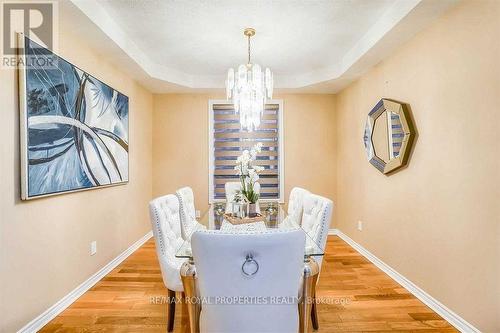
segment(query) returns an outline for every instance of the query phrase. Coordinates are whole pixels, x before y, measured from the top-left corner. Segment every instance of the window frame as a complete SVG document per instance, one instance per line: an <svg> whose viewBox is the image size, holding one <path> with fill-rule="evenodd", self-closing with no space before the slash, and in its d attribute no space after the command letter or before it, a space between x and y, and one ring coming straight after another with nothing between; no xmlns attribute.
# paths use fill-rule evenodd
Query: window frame
<svg viewBox="0 0 500 333"><path fill-rule="evenodd" d="M223 104L232 105L230 101L223 99L209 99L208 106L208 133L209 165L208 179L209 193L209 204L216 203L225 202L225 199L214 199L214 155L214 119L213 104ZM271 99L273 100L268 100L266 104L278 104L278 155L279 159L278 168L279 190L279 197L276 199L258 199L262 202L273 202L284 203L284 190L285 186L284 167L284 146L283 137L284 139L283 103L283 99Z"/></svg>

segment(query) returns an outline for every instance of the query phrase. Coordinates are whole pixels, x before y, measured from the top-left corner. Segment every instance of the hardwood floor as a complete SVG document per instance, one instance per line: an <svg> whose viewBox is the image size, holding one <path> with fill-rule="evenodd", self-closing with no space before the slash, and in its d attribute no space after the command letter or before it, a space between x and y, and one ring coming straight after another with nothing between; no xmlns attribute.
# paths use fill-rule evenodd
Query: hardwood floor
<svg viewBox="0 0 500 333"><path fill-rule="evenodd" d="M318 305L320 332L458 332L453 327L363 257L337 236L329 236L316 297L322 302ZM167 314L167 306L164 302L167 291L163 284L154 246L154 241L150 240L67 309L44 327L40 332L166 332ZM174 332L188 332L187 321L187 308L177 303Z"/></svg>

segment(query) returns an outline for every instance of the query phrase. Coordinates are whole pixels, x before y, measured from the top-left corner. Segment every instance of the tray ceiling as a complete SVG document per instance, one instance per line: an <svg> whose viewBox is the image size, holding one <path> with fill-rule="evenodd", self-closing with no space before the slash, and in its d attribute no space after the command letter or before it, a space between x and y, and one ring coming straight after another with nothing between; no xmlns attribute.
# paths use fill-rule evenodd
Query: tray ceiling
<svg viewBox="0 0 500 333"><path fill-rule="evenodd" d="M80 35L105 34L104 40L112 41L117 47L107 47L111 57L115 55L123 62L134 62L129 65L140 81L155 92L186 91L194 89L206 90L223 88L225 75L229 67L235 67L246 61L246 40L241 32L249 25L257 30L257 34L252 40L252 61L273 69L277 89L310 92L336 92L389 54L391 50L411 37L457 1L451 0L338 0L292 1L268 0L247 1L231 0L199 1L169 1L151 0L143 1L121 0L70 0L91 22L93 29L80 29Z"/></svg>

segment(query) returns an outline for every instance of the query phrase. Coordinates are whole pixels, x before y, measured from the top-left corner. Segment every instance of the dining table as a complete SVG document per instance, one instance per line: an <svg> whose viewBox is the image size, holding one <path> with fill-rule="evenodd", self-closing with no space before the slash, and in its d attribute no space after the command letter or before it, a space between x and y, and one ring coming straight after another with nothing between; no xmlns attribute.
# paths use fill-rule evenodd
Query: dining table
<svg viewBox="0 0 500 333"><path fill-rule="evenodd" d="M230 232L251 232L281 230L299 230L303 232L305 237L303 277L301 287L298 291L299 295L298 309L299 317L299 332L307 332L310 324L312 306L316 303L315 290L319 272L319 267L314 258L324 256L324 250L316 241L314 230L310 230L294 217L287 215L282 202L259 202L261 221L249 223L237 224L231 223L226 213L226 202L218 202L210 204L208 210L197 220L197 224L188 232L183 243L177 249L175 256L186 260L181 267L180 273L185 295L191 333L199 332L199 319L201 311L201 302L192 301L198 297L196 278L196 268L191 248L191 237L194 232L201 230L218 230Z"/></svg>

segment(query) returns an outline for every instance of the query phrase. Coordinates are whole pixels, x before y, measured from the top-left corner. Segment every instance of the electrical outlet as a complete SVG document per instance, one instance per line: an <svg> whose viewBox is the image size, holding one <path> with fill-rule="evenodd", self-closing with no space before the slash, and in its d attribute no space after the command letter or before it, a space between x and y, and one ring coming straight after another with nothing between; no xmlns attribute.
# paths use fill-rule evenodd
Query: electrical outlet
<svg viewBox="0 0 500 333"><path fill-rule="evenodd" d="M97 252L97 243L96 241L92 241L90 245L90 254L91 256L96 254Z"/></svg>
<svg viewBox="0 0 500 333"><path fill-rule="evenodd" d="M196 210L195 212L196 218L200 218L201 216L200 210Z"/></svg>
<svg viewBox="0 0 500 333"><path fill-rule="evenodd" d="M363 223L362 221L358 221L357 229L360 231L364 230L363 229Z"/></svg>

